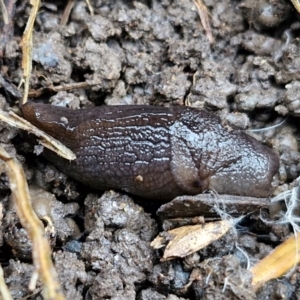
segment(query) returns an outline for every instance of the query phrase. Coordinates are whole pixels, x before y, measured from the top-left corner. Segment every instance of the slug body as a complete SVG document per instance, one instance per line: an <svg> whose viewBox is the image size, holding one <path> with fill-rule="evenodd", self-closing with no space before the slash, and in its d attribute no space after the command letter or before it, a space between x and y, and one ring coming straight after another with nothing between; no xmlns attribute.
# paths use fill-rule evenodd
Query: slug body
<svg viewBox="0 0 300 300"><path fill-rule="evenodd" d="M208 189L214 190L221 194L226 194L257 197L265 197L271 194L271 182L278 169L278 156L271 150L243 132L237 131L229 131L220 123L220 119L211 113L186 107L120 106L106 106L96 107L84 110L75 110L43 104L35 104L30 102L22 106L23 117L34 125L60 141L76 154L77 160L70 162L49 151L45 151L45 155L54 165L67 174L77 180L96 189L118 189L147 198L161 200L170 200L177 196L187 194L191 195L201 193Z"/></svg>

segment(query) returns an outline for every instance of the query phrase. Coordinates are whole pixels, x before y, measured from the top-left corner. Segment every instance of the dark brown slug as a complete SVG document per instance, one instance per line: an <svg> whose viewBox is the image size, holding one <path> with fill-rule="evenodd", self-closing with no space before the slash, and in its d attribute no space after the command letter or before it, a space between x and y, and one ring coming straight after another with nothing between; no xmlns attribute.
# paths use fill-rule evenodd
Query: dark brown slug
<svg viewBox="0 0 300 300"><path fill-rule="evenodd" d="M60 141L76 154L77 160L70 162L49 151L44 154L58 168L75 179L87 185L97 189L120 189L132 194L148 198L160 200L170 200L177 196L187 194L191 195L201 193L206 190L214 190L220 194L227 194L257 197L268 197L272 191L271 181L278 170L279 161L278 157L274 152L251 137L240 131L230 131L222 126L218 117L209 112L186 107L120 106L104 106L81 110L74 110L42 104L26 103L22 108L23 117L39 128Z"/></svg>

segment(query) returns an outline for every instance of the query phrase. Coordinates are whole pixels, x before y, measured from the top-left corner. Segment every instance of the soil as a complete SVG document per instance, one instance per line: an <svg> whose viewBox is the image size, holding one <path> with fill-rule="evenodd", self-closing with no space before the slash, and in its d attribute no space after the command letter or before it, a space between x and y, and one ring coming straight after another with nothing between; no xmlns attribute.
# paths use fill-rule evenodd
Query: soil
<svg viewBox="0 0 300 300"><path fill-rule="evenodd" d="M194 2L190 0L134 1L90 1L95 13L92 17L85 1L76 1L65 26L60 25L66 4L59 1L42 1L34 29L33 40L33 66L30 90L48 89L34 100L77 109L101 105L123 105L140 104L165 106L188 105L213 111L230 126L245 130L274 149L280 157L278 185L274 195L294 187L300 172L299 132L298 119L300 115L300 41L297 37L300 32L300 16L288 0L236 0L204 1L208 9L214 43L210 42L202 25ZM240 224L238 234L233 230L207 247L183 259L161 262L162 250L153 250L149 244L163 227L163 221L155 215L155 210L160 204L143 203L140 199L112 191L101 192L91 190L63 174L41 156L35 155L31 144L21 132L2 123L0 127L0 144L22 163L30 188L35 209L41 219L46 215L52 220L53 230L45 220L46 232L53 248L53 258L66 299L174 300L179 299L300 299L300 269L296 268L286 277L271 281L255 292L250 289L251 275L247 267L246 252L252 266L293 233L289 224L264 223L260 217L260 211L250 211ZM43 299L39 282L34 293L27 290L33 269L31 258L31 243L19 222L11 201L8 179L2 170L0 178L0 193L3 216L0 229L1 253L5 279L13 298ZM29 1L17 1L12 30L8 36L2 29L0 45L2 79L17 87L22 77L20 41L30 13ZM18 106L18 93L1 82L0 106L4 111ZM79 82L90 84L89 88L51 92L51 87ZM275 204L270 210L264 209L264 213L269 220L281 214L284 206Z"/></svg>

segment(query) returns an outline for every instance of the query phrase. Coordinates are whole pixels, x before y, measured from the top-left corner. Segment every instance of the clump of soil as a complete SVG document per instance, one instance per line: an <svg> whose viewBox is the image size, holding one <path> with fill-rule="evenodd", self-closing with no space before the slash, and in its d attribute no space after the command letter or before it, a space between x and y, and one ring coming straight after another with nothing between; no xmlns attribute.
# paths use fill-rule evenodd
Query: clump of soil
<svg viewBox="0 0 300 300"><path fill-rule="evenodd" d="M220 116L223 122L242 130L263 129L255 133L256 138L272 147L280 155L279 187L276 193L288 190L300 174L299 130L298 123L300 100L298 96L300 87L299 15L288 0L237 1L233 0L205 1L215 43L210 43L202 26L195 4L192 0L132 1L90 1L95 13L91 15L85 1L75 1L65 26L60 25L66 4L58 1L42 3L35 26L33 41L33 69L31 79L31 97L39 96L35 100L76 109L104 105L122 105L141 104L167 106L176 105L188 105L213 111ZM1 123L0 143L22 163L29 185L33 190L38 185L42 190L34 193L34 206L41 219L48 217L45 227L52 245L54 262L67 299L167 299L284 299L299 298L299 268L294 270L292 276L265 284L256 294L250 290L251 276L246 269L249 259L251 265L266 255L292 232L288 225L270 225L261 221L259 212L251 213L243 220L243 230L231 232L208 247L189 257L168 262L160 262L161 252L152 250L150 244L162 223L155 215L155 210L138 199L121 193L92 191L69 178L55 168L42 157L34 155L31 144L20 132ZM27 289L33 269L31 258L31 245L25 232L19 223L9 197L9 187L6 175L2 170L0 178L0 192L3 208L3 217L0 233L1 250L4 254L5 279L14 299L30 297L31 292ZM30 13L30 4L17 2L13 26L9 36L0 42L1 76L17 87L22 77L20 40ZM0 105L2 109L18 107L16 94L2 82ZM53 92L53 86L63 86L85 81L86 89L69 89ZM42 299L39 282L32 298ZM270 218L280 214L282 207L271 209ZM269 127L281 123L277 128Z"/></svg>

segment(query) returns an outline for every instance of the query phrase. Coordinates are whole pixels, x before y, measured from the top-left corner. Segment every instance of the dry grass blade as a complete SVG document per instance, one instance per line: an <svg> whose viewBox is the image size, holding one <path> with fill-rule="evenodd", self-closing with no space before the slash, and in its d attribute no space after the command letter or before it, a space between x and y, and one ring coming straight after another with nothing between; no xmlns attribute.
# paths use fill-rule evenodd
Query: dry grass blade
<svg viewBox="0 0 300 300"><path fill-rule="evenodd" d="M22 82L24 82L24 93L22 103L23 104L27 103L30 81L31 74L32 68L32 33L34 24L40 5L40 0L31 0L30 3L33 6L21 41L22 53L23 53L22 57L22 61L23 77Z"/></svg>
<svg viewBox="0 0 300 300"><path fill-rule="evenodd" d="M60 29L67 24L67 23L69 19L70 14L75 2L75 0L69 0L66 7L65 8L60 24Z"/></svg>
<svg viewBox="0 0 300 300"><path fill-rule="evenodd" d="M51 259L51 250L48 242L45 236L44 228L42 223L33 210L32 207L27 184L24 172L21 166L17 160L9 156L9 155L4 149L0 147L0 157L5 163L10 183L11 191L16 205L16 209L22 226L26 229L33 245L33 261L36 269L44 285L44 295L45 299L52 299L63 300L65 298L61 291L56 272Z"/></svg>
<svg viewBox="0 0 300 300"><path fill-rule="evenodd" d="M221 237L233 226L228 220L223 220L221 221L208 223L204 225L194 225L184 226L171 230L167 232L167 239L170 240L166 248L163 256L163 260L168 260L172 259L176 257L185 257L205 247ZM161 248L165 243L166 239L160 236L158 236L150 245L156 249Z"/></svg>
<svg viewBox="0 0 300 300"><path fill-rule="evenodd" d="M0 292L1 296L0 299L7 300L13 300L13 298L12 298L8 289L5 282L3 274L3 270L1 266L0 267Z"/></svg>
<svg viewBox="0 0 300 300"><path fill-rule="evenodd" d="M298 0L291 0L291 1L298 13L300 13L300 4Z"/></svg>
<svg viewBox="0 0 300 300"><path fill-rule="evenodd" d="M7 24L9 23L8 13L5 5L3 1L4 0L0 0L0 5L3 18L4 23Z"/></svg>
<svg viewBox="0 0 300 300"><path fill-rule="evenodd" d="M0 299L8 300L12 300L13 299L10 294L9 289L8 289L4 279L4 276L2 267L0 264ZM1 203L0 205L0 225L2 225L3 213L3 207Z"/></svg>
<svg viewBox="0 0 300 300"><path fill-rule="evenodd" d="M255 290L262 286L266 282L272 279L280 277L286 273L291 269L298 263L300 262L300 232L294 236L291 237L273 250L271 253L255 265L250 269L253 275L252 284Z"/></svg>
<svg viewBox="0 0 300 300"><path fill-rule="evenodd" d="M203 27L206 32L206 35L210 43L214 43L214 39L210 25L209 18L209 14L208 10L202 0L193 0L196 6L200 17L201 23Z"/></svg>
<svg viewBox="0 0 300 300"><path fill-rule="evenodd" d="M60 156L64 158L69 160L73 160L77 158L76 157L74 153L69 149L61 143L52 137L42 131L27 121L12 112L8 114L3 111L0 110L0 120L10 125L11 126L21 129L33 134L39 138L39 143L43 145L45 147L53 151Z"/></svg>
<svg viewBox="0 0 300 300"><path fill-rule="evenodd" d="M87 5L89 9L91 16L95 15L94 14L94 10L89 0L86 0Z"/></svg>

